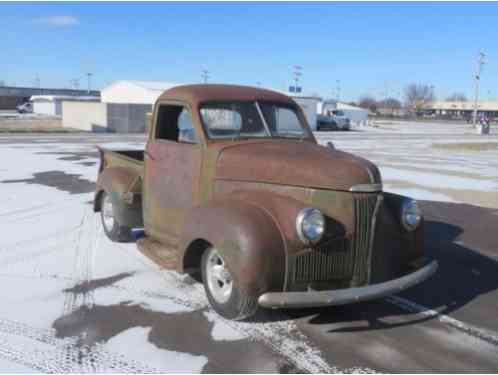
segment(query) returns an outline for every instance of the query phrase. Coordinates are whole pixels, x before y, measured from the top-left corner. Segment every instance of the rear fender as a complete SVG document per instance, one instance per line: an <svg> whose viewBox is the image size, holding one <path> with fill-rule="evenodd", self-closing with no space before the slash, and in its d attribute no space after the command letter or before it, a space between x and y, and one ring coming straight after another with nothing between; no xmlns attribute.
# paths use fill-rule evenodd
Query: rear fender
<svg viewBox="0 0 498 375"><path fill-rule="evenodd" d="M240 288L247 292L259 294L272 290L281 290L284 284L285 274L285 243L274 219L264 210L253 204L233 199L226 199L218 201L212 201L208 205L193 209L188 216L180 242L181 255L178 267L180 272L185 272L184 260L191 243L195 243L200 238L218 249L225 260L234 280ZM193 251L200 251L195 246Z"/></svg>
<svg viewBox="0 0 498 375"><path fill-rule="evenodd" d="M120 167L111 167L103 170L99 175L97 181L97 186L94 201L94 212L100 212L102 203L102 195L104 191L110 196L113 203L116 208L116 219L122 225L130 227L139 227L143 226L141 198L141 194L134 193L136 185L140 183L140 177L134 172L126 168Z"/></svg>

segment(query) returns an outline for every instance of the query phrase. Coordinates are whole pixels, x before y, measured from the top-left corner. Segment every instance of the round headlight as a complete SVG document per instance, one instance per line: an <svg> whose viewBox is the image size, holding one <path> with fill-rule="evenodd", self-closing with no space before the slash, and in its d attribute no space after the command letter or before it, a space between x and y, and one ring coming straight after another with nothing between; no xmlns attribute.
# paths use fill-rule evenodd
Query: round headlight
<svg viewBox="0 0 498 375"><path fill-rule="evenodd" d="M417 201L411 199L407 199L402 203L401 216L401 221L404 227L408 231L412 231L416 229L420 223L422 218L422 214L421 210L418 205Z"/></svg>
<svg viewBox="0 0 498 375"><path fill-rule="evenodd" d="M296 220L296 227L297 233L300 239L305 243L315 243L319 241L323 235L325 230L325 219L322 213L318 209L314 208L303 208L299 213Z"/></svg>

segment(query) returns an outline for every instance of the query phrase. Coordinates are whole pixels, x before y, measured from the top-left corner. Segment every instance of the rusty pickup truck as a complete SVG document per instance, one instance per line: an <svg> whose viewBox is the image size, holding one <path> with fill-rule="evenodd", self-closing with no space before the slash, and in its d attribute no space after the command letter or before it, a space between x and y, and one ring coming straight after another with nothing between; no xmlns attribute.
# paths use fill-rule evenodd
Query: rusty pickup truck
<svg viewBox="0 0 498 375"><path fill-rule="evenodd" d="M184 85L165 91L157 101L149 121L149 133L145 150L113 151L102 149L94 206L95 212L100 212L105 233L113 241L132 241L131 228L144 227L144 237L138 240L138 248L159 265L191 275L203 283L210 304L221 315L230 319L243 319L254 315L258 308L296 308L345 304L379 298L398 292L424 281L437 270L437 262L424 255L423 217L417 202L407 197L384 192L378 167L367 160L330 147L318 145L301 109L292 99L283 94L263 89L226 85Z"/></svg>

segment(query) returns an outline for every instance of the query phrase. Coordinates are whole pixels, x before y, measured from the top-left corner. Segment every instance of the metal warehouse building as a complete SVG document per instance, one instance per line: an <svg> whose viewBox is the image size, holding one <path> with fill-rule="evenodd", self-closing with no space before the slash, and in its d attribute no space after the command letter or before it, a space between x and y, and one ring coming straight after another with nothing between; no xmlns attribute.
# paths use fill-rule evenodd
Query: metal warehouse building
<svg viewBox="0 0 498 375"><path fill-rule="evenodd" d="M101 93L101 100L107 107L107 126L110 132L127 133L136 133L145 132L146 128L146 114L152 111L153 104L164 91L181 84L177 83L154 81L125 81L117 81L104 88Z"/></svg>

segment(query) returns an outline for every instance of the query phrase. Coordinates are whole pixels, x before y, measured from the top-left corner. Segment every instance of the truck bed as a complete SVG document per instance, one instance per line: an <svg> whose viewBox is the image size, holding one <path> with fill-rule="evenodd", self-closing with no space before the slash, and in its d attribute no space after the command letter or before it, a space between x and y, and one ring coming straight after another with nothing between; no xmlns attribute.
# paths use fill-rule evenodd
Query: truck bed
<svg viewBox="0 0 498 375"><path fill-rule="evenodd" d="M99 147L100 156L101 156L100 172L105 168L119 167L131 169L135 173L139 176L143 177L144 159L144 150L140 150L132 149L127 150L123 149L119 150L108 149Z"/></svg>

